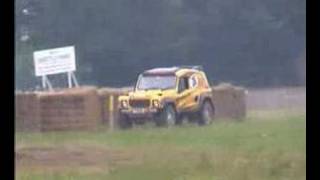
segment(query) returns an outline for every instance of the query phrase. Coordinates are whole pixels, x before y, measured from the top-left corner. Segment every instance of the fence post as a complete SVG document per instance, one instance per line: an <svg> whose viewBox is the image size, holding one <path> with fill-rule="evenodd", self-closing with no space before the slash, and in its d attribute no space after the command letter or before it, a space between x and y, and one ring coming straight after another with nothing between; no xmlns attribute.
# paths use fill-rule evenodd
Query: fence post
<svg viewBox="0 0 320 180"><path fill-rule="evenodd" d="M114 116L113 111L114 113L114 109L113 105L114 105L113 101L114 103L114 99L113 95L110 95L109 98L109 126L111 131L115 130L114 129Z"/></svg>

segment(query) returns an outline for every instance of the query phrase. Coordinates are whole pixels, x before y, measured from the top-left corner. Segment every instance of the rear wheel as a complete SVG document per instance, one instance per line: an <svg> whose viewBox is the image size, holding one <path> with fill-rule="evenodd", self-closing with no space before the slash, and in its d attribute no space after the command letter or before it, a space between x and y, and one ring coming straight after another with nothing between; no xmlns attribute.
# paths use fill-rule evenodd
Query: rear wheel
<svg viewBox="0 0 320 180"><path fill-rule="evenodd" d="M179 125L180 126L185 122L187 121L187 116L183 114L179 114L181 115L177 115L175 123L175 125Z"/></svg>
<svg viewBox="0 0 320 180"><path fill-rule="evenodd" d="M133 127L133 122L127 115L121 114L119 116L119 125L121 129L128 129Z"/></svg>
<svg viewBox="0 0 320 180"><path fill-rule="evenodd" d="M212 104L207 100L208 101L205 101L201 107L199 114L199 118L198 123L200 125L206 125L211 124L211 123L214 118L214 109Z"/></svg>
<svg viewBox="0 0 320 180"><path fill-rule="evenodd" d="M155 122L157 126L166 127L171 127L175 125L177 116L174 107L171 105L166 105L163 110L155 117Z"/></svg>

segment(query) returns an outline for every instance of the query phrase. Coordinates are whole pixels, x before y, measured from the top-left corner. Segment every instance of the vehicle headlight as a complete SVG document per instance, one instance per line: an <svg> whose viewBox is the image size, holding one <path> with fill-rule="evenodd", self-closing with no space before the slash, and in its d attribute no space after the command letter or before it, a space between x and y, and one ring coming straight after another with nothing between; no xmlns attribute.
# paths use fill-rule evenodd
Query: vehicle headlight
<svg viewBox="0 0 320 180"><path fill-rule="evenodd" d="M121 107L124 108L128 108L128 101L124 100L122 100L121 103Z"/></svg>
<svg viewBox="0 0 320 180"><path fill-rule="evenodd" d="M152 103L153 107L157 108L161 105L160 104L159 100L153 100Z"/></svg>

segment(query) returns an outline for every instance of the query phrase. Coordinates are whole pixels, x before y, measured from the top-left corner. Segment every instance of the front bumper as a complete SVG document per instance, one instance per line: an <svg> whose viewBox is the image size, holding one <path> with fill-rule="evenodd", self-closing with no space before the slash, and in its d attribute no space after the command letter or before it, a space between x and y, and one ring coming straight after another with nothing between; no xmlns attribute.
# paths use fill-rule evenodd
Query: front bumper
<svg viewBox="0 0 320 180"><path fill-rule="evenodd" d="M122 114L126 115L131 118L151 118L161 110L162 109L146 108L138 108L134 109L121 109L118 111Z"/></svg>

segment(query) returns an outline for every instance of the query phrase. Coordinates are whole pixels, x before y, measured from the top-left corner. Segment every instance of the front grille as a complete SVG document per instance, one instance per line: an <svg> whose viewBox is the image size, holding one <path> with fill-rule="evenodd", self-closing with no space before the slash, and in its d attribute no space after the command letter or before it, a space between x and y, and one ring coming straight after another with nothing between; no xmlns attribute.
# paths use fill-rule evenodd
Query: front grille
<svg viewBox="0 0 320 180"><path fill-rule="evenodd" d="M150 106L150 100L146 99L138 99L140 100L136 99L132 99L130 100L129 101L129 105L133 108L146 108Z"/></svg>

